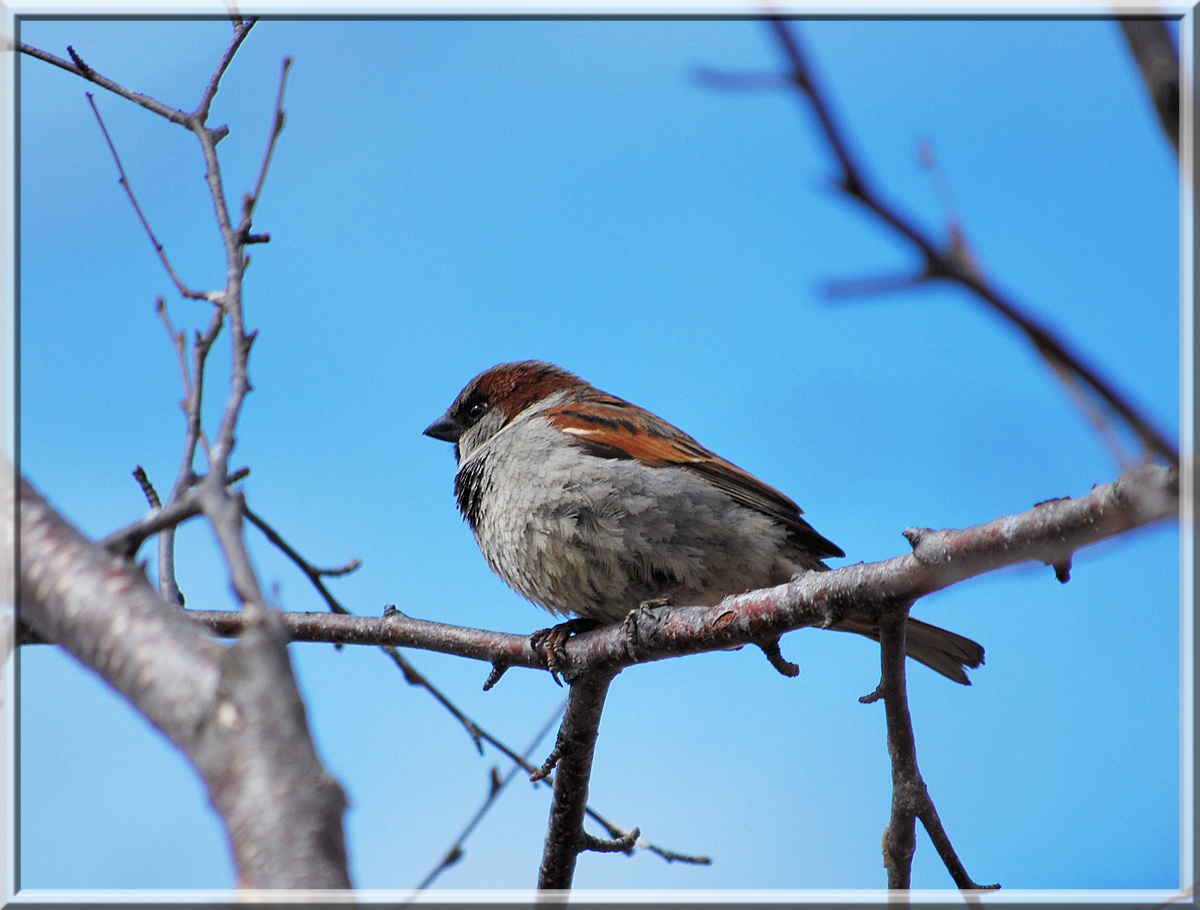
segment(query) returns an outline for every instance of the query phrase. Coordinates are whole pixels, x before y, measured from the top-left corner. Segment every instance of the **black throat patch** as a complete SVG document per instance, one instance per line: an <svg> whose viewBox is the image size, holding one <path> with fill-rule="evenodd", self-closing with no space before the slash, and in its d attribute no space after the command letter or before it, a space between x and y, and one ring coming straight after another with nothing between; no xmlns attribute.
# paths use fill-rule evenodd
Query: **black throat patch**
<svg viewBox="0 0 1200 910"><path fill-rule="evenodd" d="M459 468L455 478L455 493L459 510L473 530L477 527L482 508L482 497L486 486L486 482L482 459L476 459Z"/></svg>

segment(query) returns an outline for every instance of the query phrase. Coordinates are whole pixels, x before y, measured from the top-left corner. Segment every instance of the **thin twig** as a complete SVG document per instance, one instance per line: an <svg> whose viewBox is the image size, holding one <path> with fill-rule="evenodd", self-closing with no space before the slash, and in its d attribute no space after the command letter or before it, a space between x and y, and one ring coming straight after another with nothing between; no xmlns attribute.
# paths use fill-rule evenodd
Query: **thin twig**
<svg viewBox="0 0 1200 910"><path fill-rule="evenodd" d="M85 93L116 165L119 175L119 182L125 191L142 226L150 240L162 264L181 295L191 299L213 299L209 293L194 290L186 285L175 270L162 244L157 238L144 213L135 195L114 143L108 131L91 92Z"/></svg>
<svg viewBox="0 0 1200 910"><path fill-rule="evenodd" d="M919 273L893 274L827 281L822 285L822 294L829 299L841 299L889 293L911 289L920 285L929 280L924 272Z"/></svg>
<svg viewBox="0 0 1200 910"><path fill-rule="evenodd" d="M1115 429L1113 423L1080 386L1078 377L1058 364L1050 362L1051 369L1055 371L1067 392L1071 396L1080 412L1091 424L1108 449L1115 463L1125 470L1135 465L1136 459L1127 451Z"/></svg>
<svg viewBox="0 0 1200 910"><path fill-rule="evenodd" d="M159 535L159 594L168 603L184 606L185 599L177 584L174 571L174 559L175 525L162 529ZM133 474L139 483L152 509L161 511L162 503L142 466L138 465Z"/></svg>
<svg viewBox="0 0 1200 910"><path fill-rule="evenodd" d="M202 443L210 468L211 456L207 439L203 431L201 419L205 369L208 354L223 324L223 314L221 308L214 308L208 328L203 334L197 333L193 349L193 373L189 379L185 344L182 331L176 333L160 297L158 311L178 356L185 394L182 408L185 418L185 438L181 460L167 505L168 509L178 508L184 503L181 519L149 529L125 529L135 548L150 534L160 532L158 572L160 593L167 601L182 605L184 601L175 576L174 553L175 529L181 520L200 514L202 510L194 488L197 478L194 467L196 450ZM227 478L230 483L247 475L248 470L244 469Z"/></svg>
<svg viewBox="0 0 1200 910"><path fill-rule="evenodd" d="M161 296L156 299L156 311L160 318L176 352L178 363L185 392L185 399L182 407L186 410L186 402L191 393L191 384L188 370L186 350L185 333L181 330L176 330L167 310L165 300Z"/></svg>
<svg viewBox="0 0 1200 910"><path fill-rule="evenodd" d="M224 311L218 306L212 312L209 324L203 333L197 332L193 340L192 359L192 380L188 389L189 397L186 415L187 430L184 448L184 459L178 481L190 486L195 480L193 469L197 445L203 449L207 470L211 472L213 463L212 450L202 425L202 408L207 358L224 325Z"/></svg>
<svg viewBox="0 0 1200 910"><path fill-rule="evenodd" d="M233 38L220 59L216 68L205 89L193 115L201 123L207 120L213 102L219 89L220 83L242 43L246 38L257 21L256 17L245 20L235 19Z"/></svg>
<svg viewBox="0 0 1200 910"><path fill-rule="evenodd" d="M284 128L286 117L283 107L283 102L288 74L292 61L292 57L285 57L282 63L272 127L264 156L254 189L246 198L243 207L243 233L249 240L249 230L254 209L257 205L278 139Z"/></svg>
<svg viewBox="0 0 1200 910"><path fill-rule="evenodd" d="M184 111L170 107L153 98L131 90L96 72L83 63L73 48L68 48L75 62L68 61L35 47L22 42L18 46L21 53L59 67L122 97L174 123L186 126L189 115Z"/></svg>
<svg viewBox="0 0 1200 910"><path fill-rule="evenodd" d="M342 576L354 571L361 566L361 561L355 558L338 568L320 568L313 565L293 547L267 522L247 505L244 505L244 513L248 520L263 533L272 544L289 558L310 581L332 611L349 615L349 611L336 599L323 582L323 578Z"/></svg>
<svg viewBox="0 0 1200 910"><path fill-rule="evenodd" d="M148 503L152 509L161 509L162 505L161 500L142 465L137 465L132 473L135 479L138 483Z"/></svg>
<svg viewBox="0 0 1200 910"><path fill-rule="evenodd" d="M791 82L787 77L778 73L733 73L702 66L692 69L692 78L697 84L707 88L730 91L776 90L790 88Z"/></svg>
<svg viewBox="0 0 1200 910"><path fill-rule="evenodd" d="M460 859L464 852L465 842L488 812L496 803L503 790L514 780L521 769L521 764L513 763L506 774L501 778L495 778L483 803L461 832L438 865L429 872L416 887L418 891L427 889L437 878L444 871ZM522 756L528 764L529 758L562 717L566 704L565 699L549 717L530 742L524 751Z"/></svg>

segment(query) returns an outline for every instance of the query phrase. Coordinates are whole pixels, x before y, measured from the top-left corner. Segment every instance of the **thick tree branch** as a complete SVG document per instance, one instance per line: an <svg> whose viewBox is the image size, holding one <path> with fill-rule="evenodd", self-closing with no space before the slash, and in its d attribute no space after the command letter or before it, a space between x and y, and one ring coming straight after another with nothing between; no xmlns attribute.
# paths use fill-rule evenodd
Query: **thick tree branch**
<svg viewBox="0 0 1200 910"><path fill-rule="evenodd" d="M637 621L637 645L633 645L620 623L572 637L566 644L564 670L570 675L771 640L788 631L809 626L830 627L848 612L884 602L909 602L972 577L1028 561L1063 567L1078 549L1179 514L1178 470L1157 465L1143 465L1077 499L1063 498L1039 503L1026 511L960 530L906 530L913 552L874 563L853 565L826 572L804 574L783 585L730 597L712 607L659 607ZM398 612L379 618L313 613L283 613L291 640L413 647L463 656L493 664L544 669L543 659L530 645L528 636L472 629L412 618ZM247 620L239 613L188 611L188 615L222 635L238 635Z"/></svg>
<svg viewBox="0 0 1200 910"><path fill-rule="evenodd" d="M254 23L236 18L231 41L220 58L194 112L187 114L127 89L98 74L70 47L71 64L22 44L22 52L63 67L187 128L198 140L206 165L205 177L226 256L226 282L222 291L193 293L178 278L132 192L117 151L101 122L123 186L168 273L183 296L203 298L217 304L205 333L196 333L190 382L182 338L175 333L160 302L159 310L184 367L186 434L182 461L170 497L143 521L105 542L112 550L131 554L150 533L163 534L159 576L164 594L181 602L174 581L170 537L175 526L199 510L209 520L229 567L232 585L244 608L242 635L236 645L226 649L201 634L176 607L165 607L128 560L110 556L75 533L30 488L22 487L21 497L42 521L21 527L23 549L31 553L30 577L42 583L21 591L32 608L23 619L35 633L65 646L125 694L187 752L209 785L212 802L226 821L243 887L349 887L342 819L346 801L339 785L324 771L315 753L288 656L286 627L267 605L243 538L244 505L240 492L230 488L229 463L242 406L250 388L248 361L255 333L245 331L242 291L253 204L246 205L238 227L231 226L217 146L229 131L226 126L210 127L207 121L222 79ZM232 355L229 395L211 448L202 429L202 393L208 354L227 317L230 325ZM70 553L93 553L121 583L90 600L60 604L51 595L86 587L88 566L55 558L58 537L71 540ZM158 637L182 636L185 629L208 684L186 700L169 683L180 678L172 648L151 648ZM282 80L272 132L254 192L257 201L282 123ZM178 724L155 699L198 712L188 723ZM204 441L209 465L204 477L195 476L196 447ZM104 567L92 565L93 574L102 577ZM146 661L169 661L149 669ZM80 641L81 628L92 636Z"/></svg>
<svg viewBox="0 0 1200 910"><path fill-rule="evenodd" d="M187 618L186 613L160 599L137 566L86 540L22 478L17 502L12 484L5 481L4 504L17 514L20 556L17 618L44 639L58 643L116 689L187 754L207 784L212 802L224 818L241 886L256 888L349 888L342 820L346 800L340 787L322 768L308 736L304 708L288 664L284 626L275 618L245 624L238 644L223 647ZM16 545L16 529L7 525L5 547Z"/></svg>

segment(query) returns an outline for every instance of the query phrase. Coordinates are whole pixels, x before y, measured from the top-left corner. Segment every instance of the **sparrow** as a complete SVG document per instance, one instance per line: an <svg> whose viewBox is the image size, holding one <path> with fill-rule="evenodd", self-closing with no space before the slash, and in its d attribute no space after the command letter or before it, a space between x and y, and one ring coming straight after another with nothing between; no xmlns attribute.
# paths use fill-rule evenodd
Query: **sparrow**
<svg viewBox="0 0 1200 910"><path fill-rule="evenodd" d="M500 363L473 378L423 434L454 444L457 467L454 483L457 504L490 568L515 591L554 614L572 615L601 624L617 623L644 604L714 605L726 596L785 583L798 573L828 570L824 559L845 556L843 550L814 530L792 499L701 445L693 437L645 409L596 388L570 372L544 361ZM954 681L969 685L965 669L983 664L984 648L967 637L909 618L906 637L907 655ZM879 628L867 618L850 617L832 628L879 639Z"/></svg>

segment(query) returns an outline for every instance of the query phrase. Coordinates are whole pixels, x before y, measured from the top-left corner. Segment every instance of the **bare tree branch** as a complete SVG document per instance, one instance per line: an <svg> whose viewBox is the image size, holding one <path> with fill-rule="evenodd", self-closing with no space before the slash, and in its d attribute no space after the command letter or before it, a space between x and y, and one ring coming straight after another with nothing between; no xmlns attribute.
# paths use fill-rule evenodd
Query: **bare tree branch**
<svg viewBox="0 0 1200 910"><path fill-rule="evenodd" d="M140 520L101 539L98 543L115 555L132 558L144 541L154 535L175 527L185 521L202 513L202 507L195 491L189 491L166 506L154 509ZM233 483L249 475L248 469L242 469L230 475L229 482Z"/></svg>
<svg viewBox="0 0 1200 910"><path fill-rule="evenodd" d="M1121 18L1119 23L1127 43L1141 72L1144 83L1164 132L1178 157L1179 151L1181 85L1179 55L1165 22L1162 18Z"/></svg>
<svg viewBox="0 0 1200 910"><path fill-rule="evenodd" d="M1148 463L1077 499L1063 498L1038 503L1029 510L960 530L906 529L912 552L874 563L862 563L824 572L805 573L782 585L729 597L713 607L662 607L639 619L636 647L620 623L572 637L564 646L567 676L770 640L796 628L833 626L851 610L872 610L881 602L910 602L975 576L1030 561L1052 566L1066 566L1076 550L1179 514L1178 470ZM291 640L413 647L518 667L545 669L543 657L530 646L529 636L465 628L412 618L398 612L379 618L313 613L283 613ZM221 635L237 635L247 622L240 613L189 610L186 614Z"/></svg>
<svg viewBox="0 0 1200 910"><path fill-rule="evenodd" d="M242 226L246 242L264 242L265 236L251 238L248 232L254 210L260 197L277 141L283 130L286 119L283 107L283 101L288 74L292 61L290 57L285 57L281 66L281 71L272 126L263 160L254 189L246 197L243 205Z"/></svg>
<svg viewBox="0 0 1200 910"><path fill-rule="evenodd" d="M519 762L514 764L502 778L497 775L494 767L492 771L491 785L483 803L464 828L437 866L428 873L417 886L417 890L425 890L447 869L461 858L465 851L465 843L479 823L496 803L502 792L516 777L522 766ZM528 761L529 757L542 741L562 718L565 705L565 700L549 717L530 742L522 756L526 766L532 768Z"/></svg>
<svg viewBox="0 0 1200 910"><path fill-rule="evenodd" d="M538 882L539 890L563 890L570 889L578 854L587 849L597 849L582 827L588 795L590 774L602 711L609 686L617 671L602 670L578 675L572 681L565 714L551 758L555 766L554 793ZM638 832L635 828L628 843L613 849L630 850Z"/></svg>
<svg viewBox="0 0 1200 910"><path fill-rule="evenodd" d="M243 505L245 516L271 543L292 561L309 580L333 612L349 614L348 610L334 597L324 582L325 577L346 575L360 567L361 563L357 558L340 567L332 569L315 567L282 537L280 533L247 505Z"/></svg>
<svg viewBox="0 0 1200 910"><path fill-rule="evenodd" d="M873 701L882 696L885 706L888 751L892 769L893 787L890 819L883 833L882 848L889 889L909 889L911 884L911 868L915 847L915 820L920 818L958 888L965 890L996 889L999 885L980 886L971 879L950 843L918 767L915 742L906 689L905 634L909 604L902 603L884 607L879 618L881 653L881 681L877 691L861 700Z"/></svg>
<svg viewBox="0 0 1200 910"><path fill-rule="evenodd" d="M904 608L880 614L883 673L876 697L885 699L893 770L893 813L883 841L890 886L908 887L916 818L920 818L959 888L978 889L954 851L919 772L905 690L903 624L909 604L924 595L988 571L1032 559L1055 567L1055 577L1065 581L1073 554L1081 547L1178 513L1178 471L1147 464L1076 500L1058 499L1041 502L1026 512L958 531L905 530L914 552L877 563L800 576L786 585L729 598L712 608L661 608L647 618L638 615L636 645L619 624L571 638L564 650L563 672L580 694L573 726L565 726L553 753L533 778L546 777L557 764L552 828L544 854L540 888L569 888L577 853L585 849L628 850L638 837L605 824L615 841L603 843L567 833L586 810L586 783L594 740L588 740L589 723L597 723L611 675L635 663L744 644L776 641L781 632L805 626L832 626L848 613L883 603L901 603ZM380 620L329 614L283 614L291 639L420 647L482 659L494 665L541 667L544 659L525 636L466 629L414 619L393 611ZM188 613L221 634L236 634L248 624L245 614ZM573 768L567 783L560 783L562 767Z"/></svg>
<svg viewBox="0 0 1200 910"><path fill-rule="evenodd" d="M202 712L190 725L179 725L154 702L178 693L160 681L169 675L164 668L144 669L131 680L123 671L145 655L122 645L127 627L136 625L143 635L169 634L172 625L201 640L180 610L172 608L169 621L149 614L162 612L163 604L127 560L115 560L124 581L93 604L95 642L78 642L85 604L59 604L52 596L88 587L88 566L55 559L55 537L71 537L74 549L85 553L91 547L28 488L21 494L49 530L38 536L38 522L29 525L29 574L42 585L21 589L36 608L25 620L33 631L65 646L116 686L184 748L209 783L212 801L226 822L243 887L350 887L341 818L346 802L340 786L320 767L288 656L286 626L267 606L243 536L244 503L240 492L230 488L229 461L244 400L251 388L247 362L255 334L245 330L242 291L252 204L247 205L236 230L230 223L217 147L229 128L208 126L207 119L225 73L254 23L235 19L230 43L220 58L195 111L187 114L127 89L98 74L70 47L71 64L22 44L22 52L63 67L187 128L198 139L206 164L205 176L226 256L226 284L221 292L193 293L178 278L135 198L102 118L100 123L129 199L171 278L184 296L202 297L217 304L205 333L197 333L193 347L193 371L189 382L182 338L175 333L160 302L159 310L184 367L186 433L182 461L169 499L139 523L105 541L113 549L132 554L149 533L163 533L159 578L164 593L179 602L170 536L175 526L198 509L210 522L229 568L232 585L244 608L243 636L229 649L208 640L207 650L199 650L209 674L209 693L199 692L193 708ZM227 317L231 326L230 389L215 440L209 448L202 427L202 393L208 354ZM282 80L275 119L254 195L259 195L282 123ZM196 448L204 442L209 471L198 478L194 467ZM126 597L145 614L132 623L120 601ZM132 639L145 652L149 644L136 635Z"/></svg>
<svg viewBox="0 0 1200 910"><path fill-rule="evenodd" d="M189 381L187 370L187 359L181 332L176 348L179 354L185 394L182 406L185 419L185 440L179 466L168 502L169 507L188 499L193 499L198 508L200 502L192 487L196 483L195 462L197 449L202 445L209 467L212 463L211 450L204 432L201 419L205 371L208 355L224 323L224 313L220 307L215 307L205 332L196 334L192 349L192 373ZM184 600L176 582L174 564L174 540L176 524L170 524L162 529L159 546L160 557L158 567L160 591L170 600L182 604ZM165 309L160 301L159 310L173 340L175 336ZM228 482L235 480L232 474Z"/></svg>
<svg viewBox="0 0 1200 910"><path fill-rule="evenodd" d="M174 571L174 561L175 525L171 525L158 532L159 594L165 601L183 606L184 598L178 586ZM138 465L133 474L142 487L148 502L154 512L161 513L162 505L161 500L142 466ZM138 544L122 546L118 543L116 549L109 549L116 555L123 555L130 559L136 552ZM165 318L165 310L159 307Z"/></svg>
<svg viewBox="0 0 1200 910"><path fill-rule="evenodd" d="M96 72L82 60L72 47L68 47L68 52L74 62L68 61L35 47L22 42L16 47L20 52L58 67L79 76L179 125L187 126L188 113L169 106L155 99L131 90Z"/></svg>
<svg viewBox="0 0 1200 910"><path fill-rule="evenodd" d="M234 14L233 19L233 37L219 61L205 89L193 115L200 124L207 120L213 102L218 92L220 83L232 62L240 46L256 23L255 17L244 20Z"/></svg>
<svg viewBox="0 0 1200 910"><path fill-rule="evenodd" d="M19 538L18 618L42 638L59 644L116 689L189 756L208 786L210 797L224 819L243 888L349 888L342 820L346 800L340 787L322 768L307 733L304 708L288 665L283 626L271 620L245 623L241 640L231 648L218 644L176 607L159 599L138 567L83 538L22 477L18 499L10 482L4 482L4 502L18 516ZM16 544L16 530L9 524L4 543L9 549Z"/></svg>
<svg viewBox="0 0 1200 910"><path fill-rule="evenodd" d="M137 200L114 143L109 133L91 92L86 92L86 96L102 132L103 136L115 162L119 175L119 183L123 188L142 226L149 238L161 263L182 296L192 299L212 299L210 294L193 290L184 283L174 268L161 243L154 232Z"/></svg>
<svg viewBox="0 0 1200 910"><path fill-rule="evenodd" d="M937 242L875 191L853 153L807 60L799 40L786 21L773 16L769 21L791 68L792 79L816 117L821 134L839 165L838 189L865 207L895 233L907 240L921 256L923 280L948 280L966 289L1026 335L1040 356L1054 368L1055 374L1075 377L1135 434L1147 451L1178 467L1178 449L1110 383L1062 340L1014 301L983 278L967 253L961 232L953 231L946 245Z"/></svg>
<svg viewBox="0 0 1200 910"><path fill-rule="evenodd" d="M460 858L465 839L478 822L495 803L496 799L521 768L531 775L538 770L529 760L528 755L544 734L538 736L522 755L518 753L468 715L392 645L380 644L380 648L400 670L408 684L423 688L443 706L465 729L482 756L485 743L496 749L513 764L499 784L499 790L490 795L458 840L448 851L440 865L431 872L418 888L424 889L446 868ZM245 515L279 549L293 562L310 581L334 613L350 616L354 615L332 594L324 582L325 577L344 574L358 568L358 559L336 569L324 569L314 566L289 543L264 519L246 506ZM670 862L704 865L712 861L708 857L688 854L662 847L644 838L639 838L636 844ZM614 839L629 833L588 805L585 813L604 827ZM552 787L553 779L541 779L539 783ZM560 707L551 720L556 720L563 715ZM384 616L399 615L392 607Z"/></svg>

